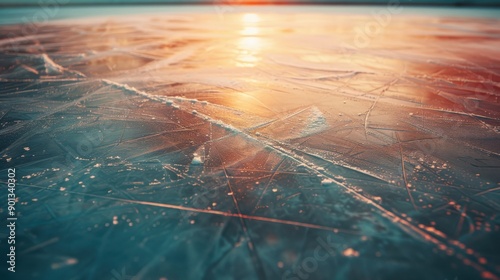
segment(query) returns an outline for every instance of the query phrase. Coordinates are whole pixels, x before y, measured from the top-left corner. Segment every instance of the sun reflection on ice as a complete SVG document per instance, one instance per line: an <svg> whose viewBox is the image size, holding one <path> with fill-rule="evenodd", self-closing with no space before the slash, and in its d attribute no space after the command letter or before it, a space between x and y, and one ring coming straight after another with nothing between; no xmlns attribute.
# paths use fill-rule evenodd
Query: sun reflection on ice
<svg viewBox="0 0 500 280"><path fill-rule="evenodd" d="M254 13L245 13L247 14L243 14L242 19L244 23L249 24L257 23L261 21L261 19L259 15Z"/></svg>
<svg viewBox="0 0 500 280"><path fill-rule="evenodd" d="M259 55L263 47L263 41L261 37L258 36L261 34L261 30L258 24L260 23L261 19L259 15L250 13L242 15L242 28L238 33L243 36L238 40L237 47L237 51L236 66L241 67L254 67L261 59Z"/></svg>

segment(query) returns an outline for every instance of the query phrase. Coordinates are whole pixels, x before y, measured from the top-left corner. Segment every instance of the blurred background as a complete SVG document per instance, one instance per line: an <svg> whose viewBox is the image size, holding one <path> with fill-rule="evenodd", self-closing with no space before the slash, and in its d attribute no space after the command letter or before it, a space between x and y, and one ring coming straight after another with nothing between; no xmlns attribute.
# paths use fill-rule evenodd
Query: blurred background
<svg viewBox="0 0 500 280"><path fill-rule="evenodd" d="M222 2L245 5L250 4L268 5L279 4L345 4L349 5L372 4L386 4L390 2L406 5L426 5L465 6L500 6L500 1L494 0L393 0L389 1L385 0L148 0L144 1L132 0L62 0L59 1L53 0L40 1L36 0L20 0L16 1L10 0L5 1L0 1L0 5L28 5L40 5L40 3L45 3L56 2L61 4L74 5L120 4L198 4L210 4Z"/></svg>

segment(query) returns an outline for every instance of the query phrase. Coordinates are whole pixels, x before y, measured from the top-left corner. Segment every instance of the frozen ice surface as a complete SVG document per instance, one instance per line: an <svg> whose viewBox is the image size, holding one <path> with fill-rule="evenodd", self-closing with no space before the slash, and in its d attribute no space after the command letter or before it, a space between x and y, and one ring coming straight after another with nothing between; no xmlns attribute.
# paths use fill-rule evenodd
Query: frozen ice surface
<svg viewBox="0 0 500 280"><path fill-rule="evenodd" d="M0 136L1 177L5 182L6 168L15 167L18 178L17 278L2 279L232 279L500 279L500 100L500 20L493 18L448 17L435 15L393 15L386 24L377 23L370 14L300 13L300 7L295 13L144 15L89 18L48 22L38 27L36 34L24 36L19 25L0 26ZM0 200L7 201L7 191L2 191Z"/></svg>

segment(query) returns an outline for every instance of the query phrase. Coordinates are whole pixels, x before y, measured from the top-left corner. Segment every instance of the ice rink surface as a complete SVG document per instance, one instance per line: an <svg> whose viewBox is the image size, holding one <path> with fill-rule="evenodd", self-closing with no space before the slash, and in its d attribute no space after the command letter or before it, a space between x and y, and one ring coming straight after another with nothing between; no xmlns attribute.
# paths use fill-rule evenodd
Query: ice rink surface
<svg viewBox="0 0 500 280"><path fill-rule="evenodd" d="M338 279L500 279L500 21L498 17L443 13L418 8L378 6L344 13L330 8L245 11L223 5L201 12L160 13L82 16L34 24L0 26L0 168L3 182L8 168L17 168L17 272L1 279ZM7 202L7 192L1 192L0 199Z"/></svg>

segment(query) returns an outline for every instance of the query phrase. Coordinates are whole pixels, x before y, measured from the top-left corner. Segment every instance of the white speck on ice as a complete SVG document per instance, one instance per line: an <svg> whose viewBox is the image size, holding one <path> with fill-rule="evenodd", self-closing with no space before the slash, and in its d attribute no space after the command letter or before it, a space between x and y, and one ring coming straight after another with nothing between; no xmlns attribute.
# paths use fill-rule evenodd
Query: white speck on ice
<svg viewBox="0 0 500 280"><path fill-rule="evenodd" d="M327 178L323 179L321 182L321 185L330 185L334 183L335 182L331 179L325 179Z"/></svg>
<svg viewBox="0 0 500 280"><path fill-rule="evenodd" d="M195 165L199 165L203 164L203 161L201 157L199 156L195 156L192 161L191 164Z"/></svg>
<svg viewBox="0 0 500 280"><path fill-rule="evenodd" d="M343 255L347 257L357 257L359 256L359 252L351 248L349 248L343 251Z"/></svg>

